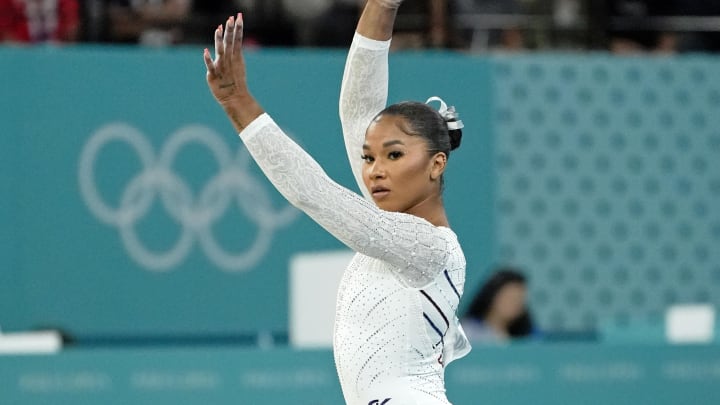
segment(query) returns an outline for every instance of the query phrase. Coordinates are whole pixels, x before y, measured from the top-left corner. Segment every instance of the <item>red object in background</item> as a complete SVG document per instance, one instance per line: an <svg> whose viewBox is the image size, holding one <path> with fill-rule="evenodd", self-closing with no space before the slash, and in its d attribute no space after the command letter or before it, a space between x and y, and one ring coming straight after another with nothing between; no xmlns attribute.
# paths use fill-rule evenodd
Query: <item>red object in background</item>
<svg viewBox="0 0 720 405"><path fill-rule="evenodd" d="M0 0L0 41L8 41L29 43L42 42L67 42L75 40L79 24L79 8L77 0Z"/></svg>

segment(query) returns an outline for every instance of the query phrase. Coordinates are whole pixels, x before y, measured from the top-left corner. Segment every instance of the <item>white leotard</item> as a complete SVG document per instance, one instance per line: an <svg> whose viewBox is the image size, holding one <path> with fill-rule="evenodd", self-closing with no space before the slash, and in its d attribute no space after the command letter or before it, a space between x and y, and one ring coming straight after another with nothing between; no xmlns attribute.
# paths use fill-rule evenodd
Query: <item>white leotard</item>
<svg viewBox="0 0 720 405"><path fill-rule="evenodd" d="M348 405L430 405L449 404L444 390L444 366L469 352L470 347L455 314L463 291L465 275L465 259L455 234L448 228L434 226L422 218L407 214L383 211L370 201L332 181L310 156L282 132L269 115L263 114L251 123L240 135L249 151L268 178L291 203L306 213L333 235L357 253L346 270L338 292L334 338L334 356L345 400ZM340 105L342 125L351 166L361 189L366 194L361 175L361 151L365 130L373 117L385 106L387 95L387 62L389 41L374 41L356 34L348 57L342 88Z"/></svg>

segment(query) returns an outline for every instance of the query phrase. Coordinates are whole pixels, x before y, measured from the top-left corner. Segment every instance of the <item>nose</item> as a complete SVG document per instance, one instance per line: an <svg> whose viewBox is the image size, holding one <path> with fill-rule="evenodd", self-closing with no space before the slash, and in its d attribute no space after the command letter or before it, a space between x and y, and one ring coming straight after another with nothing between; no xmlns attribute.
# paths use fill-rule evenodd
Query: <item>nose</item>
<svg viewBox="0 0 720 405"><path fill-rule="evenodd" d="M373 179L384 179L386 176L386 172L384 168L379 162L375 161L371 167L370 170L370 178Z"/></svg>

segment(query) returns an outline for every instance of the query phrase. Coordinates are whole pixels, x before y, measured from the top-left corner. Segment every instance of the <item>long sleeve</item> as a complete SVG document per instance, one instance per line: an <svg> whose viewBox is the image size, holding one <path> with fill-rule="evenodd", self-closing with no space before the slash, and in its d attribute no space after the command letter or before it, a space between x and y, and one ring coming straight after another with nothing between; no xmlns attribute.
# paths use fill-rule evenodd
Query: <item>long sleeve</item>
<svg viewBox="0 0 720 405"><path fill-rule="evenodd" d="M248 150L267 177L288 201L306 213L331 234L352 249L362 254L382 260L392 265L398 279L408 287L421 288L431 283L444 267L448 259L449 244L454 236L449 229L435 226L423 219L409 214L384 211L359 195L339 185L330 179L319 165L278 127L269 115L263 114L252 122L240 135Z"/></svg>
<svg viewBox="0 0 720 405"><path fill-rule="evenodd" d="M379 41L370 39L356 33L349 51L343 78L340 96L340 115L346 148L350 164L355 178L361 191L366 198L371 199L362 179L362 164L361 155L366 130L374 116L385 108L387 102L388 88L388 56L390 41Z"/></svg>

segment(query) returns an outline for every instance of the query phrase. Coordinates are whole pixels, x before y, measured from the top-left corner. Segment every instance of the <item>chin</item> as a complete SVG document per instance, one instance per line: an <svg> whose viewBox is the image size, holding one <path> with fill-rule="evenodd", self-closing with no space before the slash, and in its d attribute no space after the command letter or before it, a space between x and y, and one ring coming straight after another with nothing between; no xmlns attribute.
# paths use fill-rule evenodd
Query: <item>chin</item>
<svg viewBox="0 0 720 405"><path fill-rule="evenodd" d="M392 211L391 206L391 204L387 204L389 203L385 201L381 201L373 200L377 207L385 211Z"/></svg>
<svg viewBox="0 0 720 405"><path fill-rule="evenodd" d="M388 205L387 203L379 202L375 201L376 206L381 209L385 211L392 211Z"/></svg>
<svg viewBox="0 0 720 405"><path fill-rule="evenodd" d="M400 207L396 204L391 203L393 202L383 201L375 201L376 206L381 209L385 211L392 212L404 212L405 210Z"/></svg>

